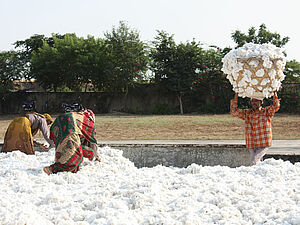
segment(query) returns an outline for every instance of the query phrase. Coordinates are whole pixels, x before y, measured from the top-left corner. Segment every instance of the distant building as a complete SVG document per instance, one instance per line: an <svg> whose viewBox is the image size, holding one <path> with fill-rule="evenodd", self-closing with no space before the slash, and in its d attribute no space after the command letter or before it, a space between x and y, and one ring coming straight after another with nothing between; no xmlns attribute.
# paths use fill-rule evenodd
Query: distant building
<svg viewBox="0 0 300 225"><path fill-rule="evenodd" d="M27 92L45 92L46 90L40 86L38 82L29 80L25 80L19 81L21 80L15 80L17 81L13 81L13 89L9 91L16 92L20 91ZM95 89L93 85L91 84L86 84L88 85L83 84L82 86L83 88L82 92L95 92Z"/></svg>
<svg viewBox="0 0 300 225"><path fill-rule="evenodd" d="M44 90L37 82L33 81L26 81L15 80L17 81L13 81L13 89L10 91L15 92L19 91L30 92L45 92L45 88Z"/></svg>

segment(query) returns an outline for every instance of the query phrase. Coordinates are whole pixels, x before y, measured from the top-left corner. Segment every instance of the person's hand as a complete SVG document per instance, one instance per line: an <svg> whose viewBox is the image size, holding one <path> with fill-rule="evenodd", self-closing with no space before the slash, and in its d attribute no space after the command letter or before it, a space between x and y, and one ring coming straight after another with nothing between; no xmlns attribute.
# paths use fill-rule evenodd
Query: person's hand
<svg viewBox="0 0 300 225"><path fill-rule="evenodd" d="M46 145L40 144L40 147L45 150L48 151L49 151L49 149Z"/></svg>
<svg viewBox="0 0 300 225"><path fill-rule="evenodd" d="M97 158L96 156L95 161L101 162L101 160L98 156Z"/></svg>
<svg viewBox="0 0 300 225"><path fill-rule="evenodd" d="M38 142L39 141L33 140L33 144L40 145L42 144Z"/></svg>

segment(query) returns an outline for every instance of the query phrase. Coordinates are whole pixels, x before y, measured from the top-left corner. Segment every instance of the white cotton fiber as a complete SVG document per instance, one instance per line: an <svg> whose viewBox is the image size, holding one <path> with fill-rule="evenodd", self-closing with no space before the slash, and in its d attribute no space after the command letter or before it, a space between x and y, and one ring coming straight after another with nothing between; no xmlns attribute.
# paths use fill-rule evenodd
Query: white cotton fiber
<svg viewBox="0 0 300 225"><path fill-rule="evenodd" d="M122 151L108 147L98 148L102 162L84 160L77 173L60 173L47 176L41 168L53 163L55 153L53 148L46 152L39 152L35 155L26 155L22 152L0 153L0 224L10 225L19 224L46 224L79 224L83 225L110 224L136 225L165 224L265 224L300 224L300 163L293 164L287 161L268 159L255 166L231 168L224 166L203 166L195 164L182 168L159 166L151 168L136 168L132 162L122 156Z"/></svg>
<svg viewBox="0 0 300 225"><path fill-rule="evenodd" d="M233 86L233 90L238 93L240 97L258 98L259 99L267 98L273 96L274 91L278 91L285 76L283 72L286 63L286 59L281 48L279 48L271 44L259 44L247 43L242 47L232 50L222 59L223 65L222 71L227 74L227 78Z"/></svg>

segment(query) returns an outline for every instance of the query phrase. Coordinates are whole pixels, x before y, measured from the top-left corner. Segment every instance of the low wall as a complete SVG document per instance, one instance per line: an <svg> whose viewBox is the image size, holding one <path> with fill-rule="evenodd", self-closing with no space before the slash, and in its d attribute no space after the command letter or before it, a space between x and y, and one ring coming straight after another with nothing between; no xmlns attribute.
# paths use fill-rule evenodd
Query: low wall
<svg viewBox="0 0 300 225"><path fill-rule="evenodd" d="M22 103L28 101L35 101L36 108L37 112L59 113L63 112L61 105L63 103L72 103L77 102L94 111L94 113L110 113L114 111L143 114L152 114L161 106L167 108L170 112L175 113L179 111L179 104L176 96L168 91L153 87L141 87L130 90L128 94L124 93L85 92L87 93L77 92L59 92L55 93L51 92L24 92L0 93L0 114L17 114L22 112ZM189 108L185 102L188 97L183 100L183 105Z"/></svg>
<svg viewBox="0 0 300 225"><path fill-rule="evenodd" d="M139 168L144 167L153 167L157 165L180 167L186 167L194 163L205 166L227 166L231 167L248 166L250 163L250 154L244 145L230 145L206 144L202 145L188 144L180 144L174 145L162 144L164 145L156 144L128 144L124 145L116 144L111 144L110 147L122 150L123 152L123 156L134 162L135 166Z"/></svg>
<svg viewBox="0 0 300 225"><path fill-rule="evenodd" d="M123 151L123 156L133 162L137 168L146 167L152 167L160 165L171 167L187 167L193 163L204 166L227 166L229 167L250 166L250 156L249 152L244 145L240 144L130 144L99 144L100 147L108 146L112 148L118 149ZM300 162L300 154L284 152L286 153L276 153L268 152L264 157L264 159L269 158L281 159L290 161L292 163ZM43 149L39 149L35 146L35 151L44 151ZM0 153L2 148L3 143L0 143Z"/></svg>
<svg viewBox="0 0 300 225"><path fill-rule="evenodd" d="M114 111L141 114L170 114L179 113L179 103L175 94L165 89L157 87L153 85L136 85L136 87L129 89L128 93L93 92L65 92L20 92L0 93L0 114L17 114L22 112L22 103L28 101L35 101L36 108L37 112L59 113L63 112L61 105L63 103L72 103L77 102L94 111L94 113L110 113ZM197 112L211 97L192 94L185 94L182 100L185 113L192 112ZM229 107L229 99L225 104Z"/></svg>

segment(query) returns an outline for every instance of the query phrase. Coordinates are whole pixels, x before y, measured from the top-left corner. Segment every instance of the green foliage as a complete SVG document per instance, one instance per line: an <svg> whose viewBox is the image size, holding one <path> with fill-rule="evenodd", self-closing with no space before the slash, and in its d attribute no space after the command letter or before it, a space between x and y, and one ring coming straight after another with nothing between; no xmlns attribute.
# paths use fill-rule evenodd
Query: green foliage
<svg viewBox="0 0 300 225"><path fill-rule="evenodd" d="M184 94L191 91L191 88L197 76L197 70L202 50L197 43L193 42L188 42L185 44L182 43L178 45L176 45L173 39L173 36L169 36L164 32L161 31L155 39L153 48L150 55L153 59L151 67L155 74L155 81L164 85L171 91Z"/></svg>
<svg viewBox="0 0 300 225"><path fill-rule="evenodd" d="M34 77L44 88L56 91L60 88L66 87L72 90L80 90L83 85L93 81L96 87L101 88L104 79L103 76L108 61L103 50L104 46L103 40L97 39L90 37L86 39L82 38L78 38L75 34L66 34L63 39L53 36L53 46L50 46L45 40L42 47L38 52L34 51L31 60L32 73Z"/></svg>
<svg viewBox="0 0 300 225"><path fill-rule="evenodd" d="M280 112L291 113L300 113L300 100L299 102L300 96L300 90L297 90L296 87L291 87L293 88L284 88L278 93L281 100L280 103L281 104L280 108Z"/></svg>
<svg viewBox="0 0 300 225"><path fill-rule="evenodd" d="M284 79L283 83L300 83L300 63L295 60L291 60L293 61L287 61L285 68L284 73L286 76L285 81Z"/></svg>
<svg viewBox="0 0 300 225"><path fill-rule="evenodd" d="M221 70L222 66L222 59L226 51L214 46L211 48L203 52L201 59L201 66L199 66L198 76L194 83L193 90L197 95L202 96L207 96L205 103L199 106L199 112L204 113L224 113L228 112L229 108L229 102L232 96L231 85L225 75Z"/></svg>
<svg viewBox="0 0 300 225"><path fill-rule="evenodd" d="M139 32L129 27L125 22L121 21L118 27L106 32L104 40L90 36L81 39L74 34L53 34L50 38L43 35L34 35L27 39L15 42L15 47L19 51L0 52L0 91L8 91L12 86L12 80L29 79L34 78L48 91L86 91L87 84L93 84L97 91L123 91L127 93L130 87L135 87L140 83L151 82L172 92L178 97L181 113L183 113L183 103L188 106L194 104L183 100L183 96L190 94L199 97L203 102L195 102L195 108L201 112L220 113L225 113L229 111L229 103L233 93L231 85L221 70L223 56L232 49L228 48L220 49L216 45L205 51L200 44L194 41L176 44L173 36L163 31L159 31L150 49L148 45L140 40ZM271 43L279 47L283 46L289 41L289 37L282 37L278 34L268 31L265 25L261 24L258 30L252 26L246 34L238 30L231 35L238 47L250 42L259 44ZM295 83L300 83L300 63L293 60L287 62L285 70L286 77L283 83L288 88ZM282 91L286 105L280 110L290 112L295 111L299 105L298 93L291 91L292 89ZM159 104L153 109L153 113L166 114L170 112L168 105ZM247 100L241 99L241 108L247 108L248 104Z"/></svg>
<svg viewBox="0 0 300 225"><path fill-rule="evenodd" d="M105 35L107 45L107 49L111 66L110 70L108 71L109 89L113 91L124 91L127 93L129 87L134 85L137 80L141 79L147 70L148 57L147 54L147 45L140 40L139 33L135 30L131 30L128 25L121 21L118 28L113 27L112 32L106 32Z"/></svg>
<svg viewBox="0 0 300 225"><path fill-rule="evenodd" d="M160 84L164 86L169 90L177 94L180 106L181 114L183 114L182 97L185 93L191 92L192 88L197 77L197 70L199 66L199 61L201 57L203 50L199 46L199 44L193 41L176 45L172 35L169 35L163 31L159 31L155 41L153 43L154 47L151 51L152 64L151 67L155 74L155 81Z"/></svg>
<svg viewBox="0 0 300 225"><path fill-rule="evenodd" d="M21 57L19 52L13 51L3 51L1 52L0 53L0 92L4 92L9 91L12 87L12 82L13 80L17 80L23 78L23 73L24 69Z"/></svg>
<svg viewBox="0 0 300 225"><path fill-rule="evenodd" d="M61 53L57 47L52 47L46 42L44 42L44 45L40 48L38 52L33 52L31 60L31 72L33 76L41 85L44 89L48 89L52 90L57 91L57 88L61 87L66 86L66 81L64 71L68 70L63 68L68 65L63 63L68 59L64 59Z"/></svg>
<svg viewBox="0 0 300 225"><path fill-rule="evenodd" d="M22 78L26 79L30 79L33 78L32 74L30 73L31 67L30 63L33 52L38 52L40 48L42 48L44 42L48 43L48 45L53 46L54 42L53 37L45 37L44 35L40 35L36 34L27 39L15 42L14 45L16 49L21 49L19 50L20 58L20 63L22 63L24 70L23 68ZM54 35L58 38L64 38L64 35L55 34L57 35Z"/></svg>
<svg viewBox="0 0 300 225"><path fill-rule="evenodd" d="M256 28L252 27L248 30L248 34L242 33L241 31L237 30L233 33L232 34L232 38L237 45L237 47L241 47L242 46L246 43L253 43L258 44L271 43L278 47L282 47L283 46L289 41L289 37L285 37L281 38L280 34L276 33L277 32L273 33L269 31L268 31L265 24L261 24L257 32Z"/></svg>

